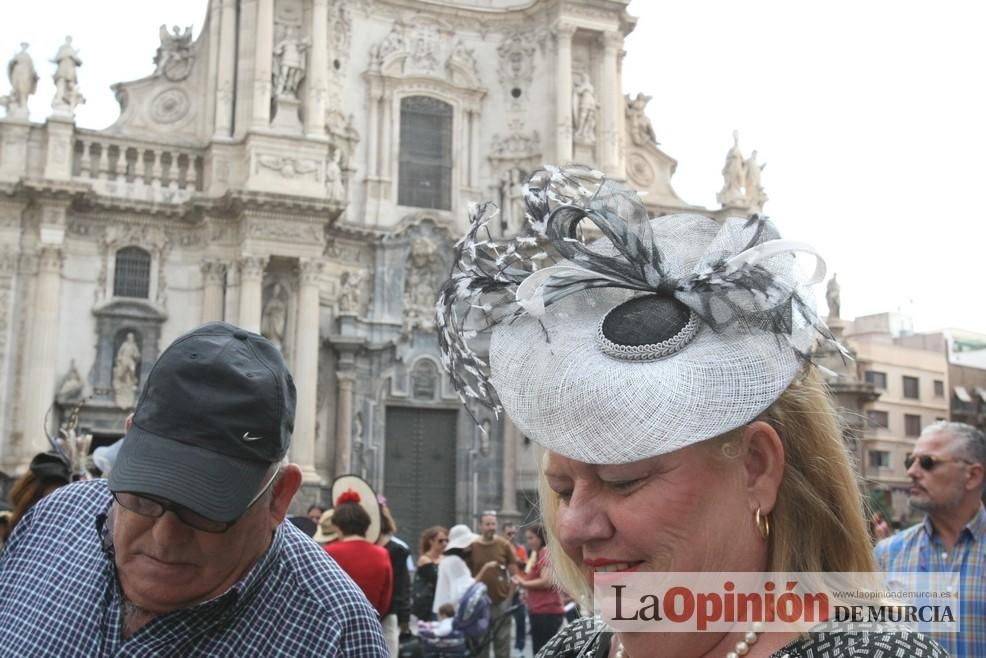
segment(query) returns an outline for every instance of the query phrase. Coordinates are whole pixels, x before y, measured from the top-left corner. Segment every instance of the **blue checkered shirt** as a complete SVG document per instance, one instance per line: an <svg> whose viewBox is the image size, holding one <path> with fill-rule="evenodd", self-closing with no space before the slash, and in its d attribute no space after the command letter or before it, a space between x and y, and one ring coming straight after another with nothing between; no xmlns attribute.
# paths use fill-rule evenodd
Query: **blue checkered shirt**
<svg viewBox="0 0 986 658"><path fill-rule="evenodd" d="M368 658L388 656L377 615L359 589L323 549L291 524L280 525L269 549L251 569L223 595L193 607L157 616L124 641L121 631L121 594L111 547L101 528L113 501L104 480L71 484L41 501L18 524L0 556L0 656L116 657L208 656L212 657L301 656Z"/></svg>
<svg viewBox="0 0 986 658"><path fill-rule="evenodd" d="M963 528L952 551L946 551L927 516L924 521L880 542L875 549L875 556L880 569L887 572L943 572L960 574L960 613L958 633L928 633L949 651L950 655L959 658L986 658L986 509L981 505L977 515Z"/></svg>

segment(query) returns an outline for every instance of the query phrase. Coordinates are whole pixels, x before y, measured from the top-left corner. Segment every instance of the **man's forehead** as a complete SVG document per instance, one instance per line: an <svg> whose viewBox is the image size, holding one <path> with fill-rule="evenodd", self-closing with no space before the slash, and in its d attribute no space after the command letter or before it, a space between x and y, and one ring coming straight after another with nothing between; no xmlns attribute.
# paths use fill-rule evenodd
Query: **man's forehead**
<svg viewBox="0 0 986 658"><path fill-rule="evenodd" d="M956 444L956 440L952 433L946 430L935 430L924 433L920 436L915 445L915 454L924 454L936 450L940 450L952 448Z"/></svg>

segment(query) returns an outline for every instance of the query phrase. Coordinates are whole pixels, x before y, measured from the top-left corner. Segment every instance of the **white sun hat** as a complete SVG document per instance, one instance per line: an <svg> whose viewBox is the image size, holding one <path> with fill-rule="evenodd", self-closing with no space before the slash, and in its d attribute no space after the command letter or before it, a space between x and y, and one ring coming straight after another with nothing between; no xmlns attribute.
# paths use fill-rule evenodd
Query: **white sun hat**
<svg viewBox="0 0 986 658"><path fill-rule="evenodd" d="M475 541L481 537L477 534L472 532L469 527L463 524L453 526L449 531L448 538L448 543L444 550L453 549L463 549L469 546Z"/></svg>
<svg viewBox="0 0 986 658"><path fill-rule="evenodd" d="M753 420L781 395L806 363L816 334L835 341L814 312L809 286L824 278L824 264L809 246L781 239L772 223L761 217L728 219L722 224L701 215L675 215L649 219L635 192L586 168L539 171L528 184L527 201L531 235L497 244L484 228L494 209L477 207L470 232L458 245L457 264L438 301L438 321L445 364L464 401L475 400L498 412L504 410L523 433L546 448L585 463L625 463L663 454L719 435ZM579 239L579 223L592 222L604 236L592 243ZM488 333L488 362L474 345ZM808 254L811 268L802 272L798 255Z"/></svg>

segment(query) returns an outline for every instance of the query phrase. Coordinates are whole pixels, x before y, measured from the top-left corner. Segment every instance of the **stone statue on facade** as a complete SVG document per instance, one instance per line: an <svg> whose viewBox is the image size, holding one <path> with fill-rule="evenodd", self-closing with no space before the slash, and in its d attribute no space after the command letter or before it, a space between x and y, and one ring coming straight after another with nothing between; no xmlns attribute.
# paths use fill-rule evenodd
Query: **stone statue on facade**
<svg viewBox="0 0 986 658"><path fill-rule="evenodd" d="M298 38L297 29L289 28L284 37L274 48L273 53L275 61L273 86L275 98L285 98L298 99L298 89L305 76L306 62L305 54L311 44L306 40Z"/></svg>
<svg viewBox="0 0 986 658"><path fill-rule="evenodd" d="M362 272L357 270L352 270L344 273L341 278L340 285L340 290L338 300L338 309L340 314L357 314L359 310L360 290L362 279Z"/></svg>
<svg viewBox="0 0 986 658"><path fill-rule="evenodd" d="M443 276L444 267L436 245L428 239L419 238L412 240L405 284L403 325L402 334L408 337L415 328L430 332L435 326L435 305Z"/></svg>
<svg viewBox="0 0 986 658"><path fill-rule="evenodd" d="M639 146L650 144L657 144L657 138L651 122L644 111L652 97L639 92L632 100L629 95L625 95L626 103L626 117L633 143Z"/></svg>
<svg viewBox="0 0 986 658"><path fill-rule="evenodd" d="M84 384L78 371L74 360L71 360L69 369L60 382L56 396L56 402L64 406L68 406L77 404L83 399Z"/></svg>
<svg viewBox="0 0 986 658"><path fill-rule="evenodd" d="M11 92L8 96L0 97L0 105L7 107L7 118L27 119L29 115L28 104L29 97L36 92L39 77L36 72L32 59L27 52L28 43L20 43L21 50L8 62L7 71L11 87Z"/></svg>
<svg viewBox="0 0 986 658"><path fill-rule="evenodd" d="M58 113L71 115L78 105L85 103L85 99L79 91L78 86L77 70L82 64L78 51L72 46L72 40L71 36L66 36L65 42L58 50L52 62L57 65L56 72L53 77L55 83L56 91L52 103L53 110Z"/></svg>
<svg viewBox="0 0 986 658"><path fill-rule="evenodd" d="M112 382L116 405L122 409L131 409L135 406L138 381L138 368L140 360L140 349L137 343L133 332L128 332L125 340L117 350L112 375Z"/></svg>
<svg viewBox="0 0 986 658"><path fill-rule="evenodd" d="M768 199L761 184L761 172L765 168L766 164L761 165L756 162L757 152L755 149L744 163L746 202L747 207L751 212L758 213L762 212L764 206Z"/></svg>
<svg viewBox="0 0 986 658"><path fill-rule="evenodd" d="M734 144L727 154L722 174L725 181L722 190L718 193L717 198L722 207L740 207L745 205L744 186L746 182L745 162L738 144L738 131L733 131Z"/></svg>
<svg viewBox="0 0 986 658"><path fill-rule="evenodd" d="M342 150L336 147L333 154L326 163L326 189L329 200L338 201L344 200L345 196L345 187L343 179L341 163L342 155Z"/></svg>
<svg viewBox="0 0 986 658"><path fill-rule="evenodd" d="M574 133L576 140L589 144L595 143L597 114L599 106L595 94L595 90L587 73L581 73L578 82L573 89L573 109Z"/></svg>
<svg viewBox="0 0 986 658"><path fill-rule="evenodd" d="M287 305L284 299L283 286L279 283L275 283L271 292L271 296L262 313L261 333L271 341L277 349L283 351L287 320Z"/></svg>
<svg viewBox="0 0 986 658"><path fill-rule="evenodd" d="M502 232L504 236L521 230L526 220L524 196L524 172L514 166L503 174L500 182L501 222Z"/></svg>
<svg viewBox="0 0 986 658"><path fill-rule="evenodd" d="M837 280L837 275L833 274L826 286L826 300L829 311L829 320L840 319L841 315L841 295L840 286Z"/></svg>
<svg viewBox="0 0 986 658"><path fill-rule="evenodd" d="M191 71L192 62L194 58L192 51L192 26L187 26L183 32L176 24L170 33L166 25L162 24L159 29L160 45L155 56L154 61L156 68L154 75L162 75L170 81L176 82L186 79Z"/></svg>

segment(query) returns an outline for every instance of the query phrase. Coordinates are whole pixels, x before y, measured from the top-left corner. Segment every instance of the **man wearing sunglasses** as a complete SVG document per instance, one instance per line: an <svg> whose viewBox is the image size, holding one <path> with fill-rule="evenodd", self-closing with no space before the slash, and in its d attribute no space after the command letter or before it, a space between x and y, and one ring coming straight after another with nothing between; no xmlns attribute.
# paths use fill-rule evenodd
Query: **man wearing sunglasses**
<svg viewBox="0 0 986 658"><path fill-rule="evenodd" d="M210 323L174 341L149 372L110 479L78 483L41 502L17 527L0 560L0 656L107 656L111 655L250 656L269 655L375 657L387 655L377 616L355 585L317 544L289 523L282 523L302 478L299 466L283 463L292 439L296 389L281 354L268 339L224 323Z"/></svg>
<svg viewBox="0 0 986 658"><path fill-rule="evenodd" d="M912 482L910 500L912 507L926 513L925 521L880 542L874 551L880 570L890 572L943 572L960 574L960 629L958 633L929 633L953 655L965 658L986 658L986 514L982 502L986 461L986 435L969 424L940 421L925 428L915 445L913 454L905 461Z"/></svg>

